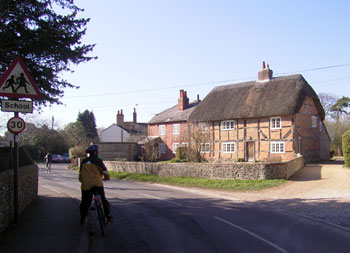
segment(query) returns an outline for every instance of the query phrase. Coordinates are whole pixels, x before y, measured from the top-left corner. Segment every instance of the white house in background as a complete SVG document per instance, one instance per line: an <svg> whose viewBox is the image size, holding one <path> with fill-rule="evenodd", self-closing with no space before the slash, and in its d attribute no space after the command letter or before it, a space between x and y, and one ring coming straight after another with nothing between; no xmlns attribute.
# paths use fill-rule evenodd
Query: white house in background
<svg viewBox="0 0 350 253"><path fill-rule="evenodd" d="M118 111L116 118L118 122L113 124L107 128L101 131L100 136L100 142L136 142L144 138L147 134L147 123L137 123L137 117L136 110L134 107L133 117L133 121L127 122L124 121L124 117L123 110Z"/></svg>
<svg viewBox="0 0 350 253"><path fill-rule="evenodd" d="M111 126L101 131L100 138L100 142L128 142L130 137L130 133L127 130L120 126L116 124L112 124Z"/></svg>

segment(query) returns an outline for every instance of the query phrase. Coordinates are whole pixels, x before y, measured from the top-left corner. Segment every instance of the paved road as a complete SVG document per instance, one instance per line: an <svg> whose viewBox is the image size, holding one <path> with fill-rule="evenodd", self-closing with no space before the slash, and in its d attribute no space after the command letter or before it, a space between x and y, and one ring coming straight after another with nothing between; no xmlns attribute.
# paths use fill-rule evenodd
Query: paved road
<svg viewBox="0 0 350 253"><path fill-rule="evenodd" d="M105 239L97 234L97 249L101 252L195 252L350 252L350 232L341 229L278 210L273 210L262 205L257 205L239 200L229 200L197 193L178 188L149 184L113 180L105 184L106 194L111 204L111 213L115 218L115 222L107 227ZM65 169L63 165L54 164L52 174L40 173L40 185L56 191L63 192L75 198L80 198L80 185L77 179L77 172Z"/></svg>

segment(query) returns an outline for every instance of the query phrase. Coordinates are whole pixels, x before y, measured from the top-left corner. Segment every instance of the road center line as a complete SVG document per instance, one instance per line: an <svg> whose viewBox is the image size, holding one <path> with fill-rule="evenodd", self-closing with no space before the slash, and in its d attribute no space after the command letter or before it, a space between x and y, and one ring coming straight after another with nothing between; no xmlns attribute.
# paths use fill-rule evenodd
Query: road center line
<svg viewBox="0 0 350 253"><path fill-rule="evenodd" d="M281 252L287 253L288 251L267 240L258 235L254 233L249 231L249 230L243 228L230 222L221 218L214 216L212 217L214 218L225 223L234 227L242 231L247 233L252 236L266 243L275 248Z"/></svg>
<svg viewBox="0 0 350 253"><path fill-rule="evenodd" d="M174 204L178 206L184 206L180 204L175 202L166 200L158 197L146 194L140 193L138 194L143 196L152 198L164 201L169 203Z"/></svg>

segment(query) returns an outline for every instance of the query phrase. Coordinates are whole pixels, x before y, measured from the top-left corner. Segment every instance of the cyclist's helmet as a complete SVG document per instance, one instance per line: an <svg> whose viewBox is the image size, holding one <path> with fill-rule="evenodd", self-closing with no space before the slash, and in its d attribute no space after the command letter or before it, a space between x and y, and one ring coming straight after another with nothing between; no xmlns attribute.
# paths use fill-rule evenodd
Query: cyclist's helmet
<svg viewBox="0 0 350 253"><path fill-rule="evenodd" d="M98 145L95 144L90 146L86 149L86 153L93 153L94 151L98 151Z"/></svg>

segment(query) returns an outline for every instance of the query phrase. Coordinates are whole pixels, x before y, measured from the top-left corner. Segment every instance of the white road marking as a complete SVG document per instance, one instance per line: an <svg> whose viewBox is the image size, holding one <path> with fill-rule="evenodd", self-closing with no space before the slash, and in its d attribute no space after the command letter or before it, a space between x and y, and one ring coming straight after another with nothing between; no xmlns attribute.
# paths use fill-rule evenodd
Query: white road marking
<svg viewBox="0 0 350 253"><path fill-rule="evenodd" d="M57 193L60 193L61 195L62 192L54 188L45 186L41 186L44 188L48 189Z"/></svg>
<svg viewBox="0 0 350 253"><path fill-rule="evenodd" d="M234 227L242 231L247 233L252 236L266 243L275 248L281 252L287 253L288 251L267 240L256 234L250 231L232 223L224 219L214 216L212 217L214 218L225 223Z"/></svg>
<svg viewBox="0 0 350 253"><path fill-rule="evenodd" d="M178 206L184 206L180 204L175 202L166 200L158 197L146 194L140 193L138 194L143 196L152 198L165 201L166 202L177 205Z"/></svg>

